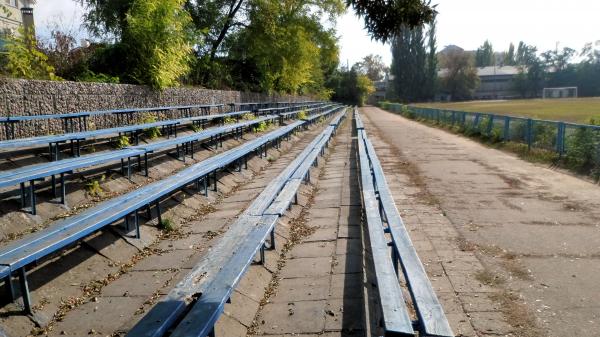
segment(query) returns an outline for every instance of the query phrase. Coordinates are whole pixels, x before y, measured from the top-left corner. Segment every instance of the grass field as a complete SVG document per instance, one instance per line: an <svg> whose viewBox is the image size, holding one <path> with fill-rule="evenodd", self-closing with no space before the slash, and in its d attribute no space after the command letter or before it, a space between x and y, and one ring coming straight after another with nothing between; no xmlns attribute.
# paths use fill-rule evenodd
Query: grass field
<svg viewBox="0 0 600 337"><path fill-rule="evenodd" d="M467 111L472 112L485 112L506 115L529 117L541 119L569 121L569 122L588 123L591 117L600 121L600 97L593 98L563 99L550 99L544 100L540 99L520 100L473 101L469 102L445 103L431 103L415 104L416 106L437 108L442 109Z"/></svg>

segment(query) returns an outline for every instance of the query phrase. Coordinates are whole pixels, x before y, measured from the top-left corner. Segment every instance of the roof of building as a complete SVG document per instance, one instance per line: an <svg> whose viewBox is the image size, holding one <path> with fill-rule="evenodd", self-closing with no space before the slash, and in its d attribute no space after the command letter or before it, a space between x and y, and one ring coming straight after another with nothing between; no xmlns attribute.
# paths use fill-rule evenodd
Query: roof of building
<svg viewBox="0 0 600 337"><path fill-rule="evenodd" d="M477 70L477 74L479 77L498 76L513 76L519 74L520 67L516 66L489 66L487 67L480 67L476 68ZM446 75L447 69L443 68L438 71L438 76L442 77ZM523 70L526 71L526 69Z"/></svg>
<svg viewBox="0 0 600 337"><path fill-rule="evenodd" d="M489 66L487 67L483 67L477 68L477 72L478 76L482 77L486 76L509 75L516 75L520 72L520 68L516 66Z"/></svg>

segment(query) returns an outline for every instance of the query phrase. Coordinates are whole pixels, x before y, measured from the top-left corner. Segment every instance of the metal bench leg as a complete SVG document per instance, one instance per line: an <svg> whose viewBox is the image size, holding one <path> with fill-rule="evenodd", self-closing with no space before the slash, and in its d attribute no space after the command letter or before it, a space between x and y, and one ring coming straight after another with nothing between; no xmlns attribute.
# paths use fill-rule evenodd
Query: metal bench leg
<svg viewBox="0 0 600 337"><path fill-rule="evenodd" d="M203 180L204 188L204 196L207 197L208 195L208 175L204 176Z"/></svg>
<svg viewBox="0 0 600 337"><path fill-rule="evenodd" d="M127 231L130 231L130 224L129 215L131 214L127 214L124 219L125 227Z"/></svg>
<svg viewBox="0 0 600 337"><path fill-rule="evenodd" d="M140 239L140 231L139 218L139 214L137 209L135 212L134 218L134 222L136 231L136 239Z"/></svg>
<svg viewBox="0 0 600 337"><path fill-rule="evenodd" d="M159 225L161 222L162 224L162 218L160 206L160 204L158 201L155 203L155 207L157 212L157 217Z"/></svg>
<svg viewBox="0 0 600 337"><path fill-rule="evenodd" d="M24 310L26 314L30 314L32 313L31 302L30 294L29 292L28 285L25 268L20 268L19 271L19 279L21 291L21 295L23 299L24 306Z"/></svg>
<svg viewBox="0 0 600 337"><path fill-rule="evenodd" d="M217 192L218 190L218 188L217 183L218 185L217 171L214 171L213 175L214 183L214 191Z"/></svg>
<svg viewBox="0 0 600 337"><path fill-rule="evenodd" d="M274 227L271 231L270 236L270 250L275 250L275 229Z"/></svg>
<svg viewBox="0 0 600 337"><path fill-rule="evenodd" d="M56 179L55 175L52 175L51 177L52 193L54 198L58 197L57 196L56 189Z"/></svg>
<svg viewBox="0 0 600 337"><path fill-rule="evenodd" d="M36 204L35 185L35 181L33 180L30 181L29 192L29 196L31 209L31 213L32 215L36 215Z"/></svg>
<svg viewBox="0 0 600 337"><path fill-rule="evenodd" d="M144 157L145 173L145 177L148 177L149 176L148 163L148 153L144 153Z"/></svg>
<svg viewBox="0 0 600 337"><path fill-rule="evenodd" d="M4 278L5 286L6 290L6 294L7 294L11 302L14 302L16 296L15 295L14 289L12 281L12 277L10 274Z"/></svg>
<svg viewBox="0 0 600 337"><path fill-rule="evenodd" d="M61 190L61 204L65 205L66 203L66 191L65 178L65 174L63 173L60 174Z"/></svg>
<svg viewBox="0 0 600 337"><path fill-rule="evenodd" d="M265 264L265 247L264 242L260 249L260 264L263 265Z"/></svg>
<svg viewBox="0 0 600 337"><path fill-rule="evenodd" d="M127 160L127 177L130 182L131 182L131 157L128 157Z"/></svg>
<svg viewBox="0 0 600 337"><path fill-rule="evenodd" d="M21 198L21 208L25 208L26 207L25 202L25 192L26 194L25 187L25 183L21 182L23 183L20 183Z"/></svg>

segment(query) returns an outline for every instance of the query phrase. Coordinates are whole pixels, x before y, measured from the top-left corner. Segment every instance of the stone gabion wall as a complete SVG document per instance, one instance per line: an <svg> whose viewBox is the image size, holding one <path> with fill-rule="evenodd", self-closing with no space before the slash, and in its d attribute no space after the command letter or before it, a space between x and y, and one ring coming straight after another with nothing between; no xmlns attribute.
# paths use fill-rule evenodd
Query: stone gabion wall
<svg viewBox="0 0 600 337"><path fill-rule="evenodd" d="M270 95L232 91L215 90L187 87L166 89L160 93L145 86L122 84L44 81L13 79L0 79L0 116L14 116L69 113L73 112L105 110L123 108L138 108L177 105L218 104L228 104L233 102L286 101L310 100L309 97ZM20 123L16 133L18 138L62 133L62 125L57 121L36 121L34 122ZM91 118L89 124L93 128L103 128L114 126L114 120L110 117L98 117ZM5 130L1 127L0 134L0 139L5 139ZM161 119L169 116L156 116Z"/></svg>

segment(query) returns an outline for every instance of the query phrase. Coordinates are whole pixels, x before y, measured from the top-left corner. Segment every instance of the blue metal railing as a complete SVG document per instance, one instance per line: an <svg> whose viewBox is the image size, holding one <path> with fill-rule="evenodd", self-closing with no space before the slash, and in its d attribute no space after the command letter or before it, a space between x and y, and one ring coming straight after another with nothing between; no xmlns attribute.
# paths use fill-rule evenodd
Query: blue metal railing
<svg viewBox="0 0 600 337"><path fill-rule="evenodd" d="M478 134L500 141L511 141L526 144L528 149L537 148L555 152L561 156L568 152L570 146L575 146L576 138L581 138L582 133L587 133L586 141L592 146L600 149L600 126L567 122L485 113L418 107L396 103L380 102L380 107L391 112L404 114L419 119L423 119L450 126L458 127L464 130L469 130L471 134Z"/></svg>

